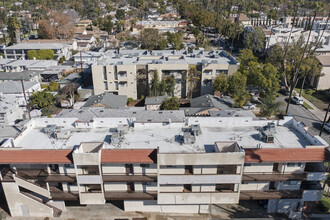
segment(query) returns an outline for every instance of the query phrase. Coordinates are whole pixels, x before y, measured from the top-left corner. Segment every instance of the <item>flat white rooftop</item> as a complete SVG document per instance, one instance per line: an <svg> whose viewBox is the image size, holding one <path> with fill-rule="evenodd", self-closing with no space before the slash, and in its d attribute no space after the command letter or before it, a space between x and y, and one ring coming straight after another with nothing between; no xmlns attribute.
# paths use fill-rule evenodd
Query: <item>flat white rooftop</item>
<svg viewBox="0 0 330 220"><path fill-rule="evenodd" d="M71 131L70 137L66 139L55 139L54 135L48 135L42 132L43 127L38 127L31 130L16 144L16 147L21 147L25 149L71 149L75 146L79 146L81 142L105 142L105 148L134 149L159 148L159 152L213 152L215 141L237 141L239 145L245 148L303 148L311 144L301 133L292 128L281 126L277 126L277 133L274 134L274 143L266 143L259 138L259 132L257 128L248 126L220 128L214 127L201 126L202 134L198 135L194 144L183 144L183 134L182 127L165 127L155 128L130 128L127 133L123 135L124 139L120 144L111 144L110 141L114 128L97 128L81 129L70 127L61 129L61 132Z"/></svg>

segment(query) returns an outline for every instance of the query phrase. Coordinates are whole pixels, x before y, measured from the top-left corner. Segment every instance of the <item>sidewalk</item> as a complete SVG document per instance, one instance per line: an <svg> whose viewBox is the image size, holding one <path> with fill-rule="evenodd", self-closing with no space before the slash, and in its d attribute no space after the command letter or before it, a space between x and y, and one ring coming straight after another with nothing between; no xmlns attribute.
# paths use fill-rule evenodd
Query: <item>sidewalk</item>
<svg viewBox="0 0 330 220"><path fill-rule="evenodd" d="M312 114L321 121L323 121L326 113L327 112L318 108L308 100L302 96L299 98L302 98L304 101L305 102L314 109L306 109ZM297 91L296 93L298 94Z"/></svg>

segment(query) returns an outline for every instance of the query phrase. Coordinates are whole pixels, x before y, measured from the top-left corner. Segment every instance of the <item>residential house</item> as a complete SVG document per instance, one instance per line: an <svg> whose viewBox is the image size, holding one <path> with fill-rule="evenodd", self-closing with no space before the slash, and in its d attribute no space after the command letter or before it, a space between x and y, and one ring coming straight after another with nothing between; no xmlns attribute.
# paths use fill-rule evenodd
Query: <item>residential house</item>
<svg viewBox="0 0 330 220"><path fill-rule="evenodd" d="M1 92L3 96L9 97L13 97L17 100L19 105L22 105L26 106L27 102L26 104L25 95L27 99L35 92L40 91L41 91L40 83L31 81L23 81L23 84L21 81L5 81L7 82L0 83L0 94ZM24 95L23 89L23 85L24 83L24 87L25 93Z"/></svg>
<svg viewBox="0 0 330 220"><path fill-rule="evenodd" d="M65 59L69 59L71 56L71 51L72 45L64 43L38 43L34 42L30 43L31 42L27 43L21 43L10 46L3 48L4 53L6 59L17 59L15 60L21 59L23 60L28 58L27 56L27 52L31 50L35 50L46 49L53 50L55 55L54 59L58 61L61 57L65 57Z"/></svg>
<svg viewBox="0 0 330 220"><path fill-rule="evenodd" d="M319 90L329 90L330 88L330 55L319 55L321 56L317 56L317 58L322 66L321 76L311 77L310 78L310 85L316 89Z"/></svg>
<svg viewBox="0 0 330 220"><path fill-rule="evenodd" d="M148 110L160 110L160 105L161 107L162 102L169 98L169 96L157 96L155 97L146 97L145 100L145 109Z"/></svg>
<svg viewBox="0 0 330 220"><path fill-rule="evenodd" d="M21 108L18 100L13 96L8 96L1 93L0 94L0 125L14 125L17 120L23 119L23 115L24 113L23 108Z"/></svg>

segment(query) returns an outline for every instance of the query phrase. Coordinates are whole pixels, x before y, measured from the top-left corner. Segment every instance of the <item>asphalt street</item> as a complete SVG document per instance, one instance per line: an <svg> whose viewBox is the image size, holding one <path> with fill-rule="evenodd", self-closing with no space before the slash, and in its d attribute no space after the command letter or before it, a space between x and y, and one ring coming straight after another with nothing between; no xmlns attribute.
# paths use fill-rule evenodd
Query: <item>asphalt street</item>
<svg viewBox="0 0 330 220"><path fill-rule="evenodd" d="M319 135L319 134L321 127L323 121L322 121L317 118L310 112L302 106L291 103L290 104L289 109L289 113L293 115L296 119L298 121L302 122L308 127L308 131L313 135ZM324 130L321 136L322 138L330 144L330 135L328 132ZM286 103L281 107L285 111L288 99L288 96L282 96L277 99Z"/></svg>

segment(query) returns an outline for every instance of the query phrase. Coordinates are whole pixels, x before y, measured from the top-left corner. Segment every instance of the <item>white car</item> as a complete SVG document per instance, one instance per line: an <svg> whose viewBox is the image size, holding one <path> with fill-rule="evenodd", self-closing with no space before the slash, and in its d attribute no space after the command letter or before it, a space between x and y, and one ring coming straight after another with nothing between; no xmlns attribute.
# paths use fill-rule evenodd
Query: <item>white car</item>
<svg viewBox="0 0 330 220"><path fill-rule="evenodd" d="M302 98L295 96L291 98L292 102L293 102L298 105L303 105L304 101Z"/></svg>
<svg viewBox="0 0 330 220"><path fill-rule="evenodd" d="M249 104L245 104L242 108L245 110L254 110L256 107L256 105L251 103L247 103Z"/></svg>
<svg viewBox="0 0 330 220"><path fill-rule="evenodd" d="M324 130L325 130L330 133L330 123L326 123L324 126Z"/></svg>

